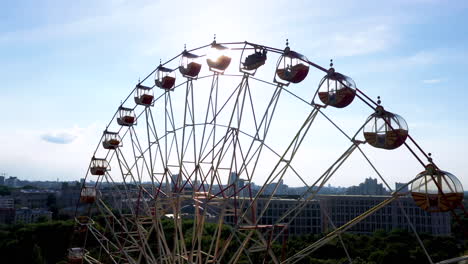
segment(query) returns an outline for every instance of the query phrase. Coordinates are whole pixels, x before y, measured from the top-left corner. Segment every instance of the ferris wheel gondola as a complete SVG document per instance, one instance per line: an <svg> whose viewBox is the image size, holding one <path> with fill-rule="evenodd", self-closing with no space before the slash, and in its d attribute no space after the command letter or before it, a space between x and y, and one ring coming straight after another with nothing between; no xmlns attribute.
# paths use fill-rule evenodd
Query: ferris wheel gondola
<svg viewBox="0 0 468 264"><path fill-rule="evenodd" d="M405 120L400 116L396 114L386 111L382 106L378 106L375 113L370 116L366 122L363 131L366 142L375 147L390 150L395 149L399 147L404 144L406 139L408 136L408 127Z"/></svg>
<svg viewBox="0 0 468 264"><path fill-rule="evenodd" d="M130 108L125 108L127 107L120 106L118 112L119 117L117 117L117 123L121 126L127 126L127 127L131 126L136 125L136 118L135 114L134 109Z"/></svg>
<svg viewBox="0 0 468 264"><path fill-rule="evenodd" d="M94 175L102 176L103 175L108 171L110 170L110 168L109 164L106 159L102 158L97 158L93 157L91 161L90 170L91 174Z"/></svg>
<svg viewBox="0 0 468 264"><path fill-rule="evenodd" d="M68 251L68 263L71 264L82 264L86 253L87 253L85 249L81 248L70 248Z"/></svg>
<svg viewBox="0 0 468 264"><path fill-rule="evenodd" d="M160 65L156 71L155 76L155 85L161 89L170 90L174 87L176 79L175 72L174 70L164 67Z"/></svg>
<svg viewBox="0 0 468 264"><path fill-rule="evenodd" d="M356 85L354 81L349 77L335 71L331 62L330 66L332 67L328 71L326 76L324 76L320 82L318 90L318 94L319 98L325 105L329 105L338 108L343 108L349 105L353 101L356 94Z"/></svg>
<svg viewBox="0 0 468 264"><path fill-rule="evenodd" d="M150 106L152 105L154 96L152 87L144 86L140 84L139 84L135 87L135 91L134 100L137 105Z"/></svg>
<svg viewBox="0 0 468 264"><path fill-rule="evenodd" d="M297 52L293 51L287 46L284 51L277 64L276 73L274 80L275 82L284 84L293 83L299 83L303 81L307 77L309 70L309 65L305 62L309 60L303 55Z"/></svg>
<svg viewBox="0 0 468 264"><path fill-rule="evenodd" d="M240 65L239 70L242 72L249 74L254 75L258 68L265 64L265 63L267 59L267 52L266 48L257 46L251 46L246 43L242 51L240 58ZM249 51L253 49L254 53L247 52Z"/></svg>
<svg viewBox="0 0 468 264"><path fill-rule="evenodd" d="M81 191L80 196L80 202L90 204L95 202L96 198L96 191L95 187L85 186L84 186Z"/></svg>
<svg viewBox="0 0 468 264"><path fill-rule="evenodd" d="M117 148L122 146L121 141L122 143L122 139L120 137L118 132L112 132L105 130L104 132L102 144L104 149L117 149Z"/></svg>
<svg viewBox="0 0 468 264"><path fill-rule="evenodd" d="M437 169L433 164L427 165L425 170L416 176L416 180L411 184L411 194L417 205L427 212L445 212L453 210L459 206L463 200L464 195L463 188L459 180L455 176L448 172Z"/></svg>
<svg viewBox="0 0 468 264"><path fill-rule="evenodd" d="M229 48L223 45L219 44L215 41L211 44L211 48L208 55L207 62L210 71L211 71L223 74L230 64L231 60L231 58L229 55Z"/></svg>
<svg viewBox="0 0 468 264"><path fill-rule="evenodd" d="M196 79L198 76L200 72L202 65L198 62L200 57L200 56L194 54L186 51L185 49L182 55L179 70L182 75L187 78L191 78Z"/></svg>

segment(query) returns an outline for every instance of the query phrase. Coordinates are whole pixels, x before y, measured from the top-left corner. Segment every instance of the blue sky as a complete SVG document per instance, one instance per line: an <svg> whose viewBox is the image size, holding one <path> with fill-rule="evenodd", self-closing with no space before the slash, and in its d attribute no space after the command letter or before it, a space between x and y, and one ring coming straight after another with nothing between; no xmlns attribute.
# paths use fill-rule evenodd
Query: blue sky
<svg viewBox="0 0 468 264"><path fill-rule="evenodd" d="M271 1L143 1L3 1L0 5L0 76L2 80L0 102L4 114L0 134L0 171L25 179L70 180L81 178L85 174L89 159L105 127L119 104L128 94L139 78L144 77L162 60L167 60L180 52L185 44L190 48L210 43L215 32L219 41L250 41L280 48L284 47L285 39L289 38L292 47L320 65L327 66L330 58L334 59L337 70L352 77L359 88L374 98L380 95L386 108L403 116L410 127L410 132L434 157L439 166L457 175L464 185L468 186L466 159L468 147L466 136L468 132L466 110L468 73L468 3L464 1L419 0L408 1ZM407 181L422 169L404 150L391 153L369 149L370 155L388 172L390 181ZM370 113L356 107L342 112L330 111L346 124L360 122ZM345 173L351 176L343 180L331 181L335 185L350 185L362 182L368 175L350 167ZM310 84L318 83L322 72L309 75ZM346 145L329 147L326 151L338 154Z"/></svg>

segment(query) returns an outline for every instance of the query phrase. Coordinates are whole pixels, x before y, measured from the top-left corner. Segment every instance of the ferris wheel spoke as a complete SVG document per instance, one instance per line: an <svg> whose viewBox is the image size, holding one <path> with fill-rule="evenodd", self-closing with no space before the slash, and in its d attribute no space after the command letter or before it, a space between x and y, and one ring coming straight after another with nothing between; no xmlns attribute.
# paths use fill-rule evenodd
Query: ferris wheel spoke
<svg viewBox="0 0 468 264"><path fill-rule="evenodd" d="M430 263L433 263L431 258L427 251L416 230L412 224L410 219L409 218L409 217L402 206L401 206L400 202L398 202L401 210L402 210L404 214L407 221L416 237L423 251L428 259ZM387 188L391 191L392 189L382 175L377 169L367 156L360 147L358 144L357 147L359 151L378 176L383 182ZM366 120L366 121L356 133L352 139L339 127L326 115L321 111L321 114L326 117L326 119L332 123L338 130L342 132L345 136L353 141L356 136L364 127L370 120L370 119ZM398 118L396 123L399 125L399 120ZM342 244L343 243L340 236L339 237ZM450 186L450 183L446 185ZM349 259L349 256L347 252L348 257ZM346 250L345 246L344 249Z"/></svg>
<svg viewBox="0 0 468 264"><path fill-rule="evenodd" d="M374 213L378 210L396 200L399 198L399 194L393 194L390 198L386 199L350 221L334 230L322 238L298 252L284 261L286 263L297 263L299 260L312 253L316 250L321 246L336 238L338 234L340 234L344 232Z"/></svg>
<svg viewBox="0 0 468 264"><path fill-rule="evenodd" d="M127 245L126 236L120 235L123 233L128 233L129 231L127 224L124 218L124 214L120 213L121 217L120 220L105 203L105 202L100 199L98 199L97 205L100 210L101 214L108 215L112 222L113 223L109 223L109 219L106 219L106 223L107 227L111 232L110 232L118 248L118 252L116 256L123 254L127 261L131 263L137 263L128 253L125 249Z"/></svg>
<svg viewBox="0 0 468 264"><path fill-rule="evenodd" d="M205 149L206 149L210 141L211 141L214 146L214 143L216 135L215 131L216 125L216 118L218 99L218 86L219 74L215 73L213 76L212 81L209 98L208 100L207 107L205 115L205 119L203 127L203 131L201 137L200 147L198 157L202 157ZM212 125L212 130L211 128L207 139L206 137L206 130L208 124ZM213 120L209 123L208 120Z"/></svg>
<svg viewBox="0 0 468 264"><path fill-rule="evenodd" d="M194 112L194 108L193 100L193 83L191 79L187 80L185 99L183 120L183 124L181 144L179 162L179 174L183 174L187 175L187 181L191 181L190 180L193 174L188 172L184 162L186 159L187 150L190 145L190 141L193 135L193 140L195 143L195 126L194 128L195 121ZM193 162L197 162L196 156L193 157ZM189 129L189 134L186 140L186 133ZM196 186L191 185L194 190ZM182 188L182 190L185 186L185 183Z"/></svg>
<svg viewBox="0 0 468 264"><path fill-rule="evenodd" d="M161 145L164 145L164 140L161 144L161 139L158 135L153 115L152 110L148 108L149 115L151 123L147 124L154 137L152 142L150 137L148 137L149 145L148 149L151 149L154 145L156 149L154 156L149 162L151 165L150 177L154 177L158 180L157 175L161 175L161 178L157 181L159 181L158 193L161 188L164 181L166 175L167 165L167 160L164 158L165 156ZM157 166L159 160L160 166L158 166L164 170L160 172L154 170Z"/></svg>
<svg viewBox="0 0 468 264"><path fill-rule="evenodd" d="M112 262L116 264L117 262L114 258L112 252L114 252L118 251L118 246L116 245L111 241L103 234L98 230L92 226L90 226L88 230L99 244L101 245L101 249L102 249L108 254L111 259Z"/></svg>
<svg viewBox="0 0 468 264"><path fill-rule="evenodd" d="M270 125L273 118L278 101L280 96L281 90L281 85L278 85L274 91L269 103L265 111L259 124L257 125L255 121L256 132L254 136L243 159L248 161L245 165L241 166L240 171L241 173L244 169L246 170L248 164L254 159L254 165L251 172L250 179L247 175L247 180L250 184L259 160ZM254 109L254 104L250 95L250 88L247 84L247 90L249 94L249 98L251 107L253 112L254 120L256 120ZM256 142L260 143L258 147L254 148ZM262 137L260 137L260 132L262 128L263 130ZM254 153L250 154L252 150ZM241 146L238 147L241 149ZM240 155L244 156L243 154Z"/></svg>
<svg viewBox="0 0 468 264"><path fill-rule="evenodd" d="M266 186L271 183L276 179L279 181L275 185L274 189L267 200L264 207L257 217L257 224L259 220L263 215L266 211L271 199L274 195L278 187L279 183L285 174L291 162L294 158L296 153L308 132L318 112L316 106L310 113L286 149L283 154L278 161L267 178L264 184L260 189L254 199L252 203L256 202L265 190ZM243 213L241 217L242 218L246 217L246 213ZM253 205L251 204L248 209Z"/></svg>
<svg viewBox="0 0 468 264"><path fill-rule="evenodd" d="M318 178L300 197L298 200L299 202L297 203L278 218L274 224L275 225L284 224L287 226L289 226L303 210L311 200L315 198L317 194L321 189L342 165L349 158L356 148L356 145L353 144ZM284 230L283 228L275 237L272 241L276 241L280 237Z"/></svg>

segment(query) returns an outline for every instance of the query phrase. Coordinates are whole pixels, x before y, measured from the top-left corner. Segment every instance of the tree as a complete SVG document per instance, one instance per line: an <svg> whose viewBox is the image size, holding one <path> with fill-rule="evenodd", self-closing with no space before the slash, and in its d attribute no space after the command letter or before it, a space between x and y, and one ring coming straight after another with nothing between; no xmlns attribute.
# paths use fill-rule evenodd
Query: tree
<svg viewBox="0 0 468 264"><path fill-rule="evenodd" d="M35 243L32 252L32 263L35 264L42 264L44 263L44 259L42 255L40 247L36 244Z"/></svg>
<svg viewBox="0 0 468 264"><path fill-rule="evenodd" d="M9 187L2 185L0 185L0 196L9 195L11 194L11 189Z"/></svg>

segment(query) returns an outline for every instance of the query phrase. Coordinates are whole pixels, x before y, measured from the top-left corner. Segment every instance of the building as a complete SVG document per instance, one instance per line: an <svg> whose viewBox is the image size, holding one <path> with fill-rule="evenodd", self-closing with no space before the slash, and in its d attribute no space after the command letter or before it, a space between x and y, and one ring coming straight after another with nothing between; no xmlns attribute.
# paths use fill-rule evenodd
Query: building
<svg viewBox="0 0 468 264"><path fill-rule="evenodd" d="M57 205L62 208L74 207L78 204L80 197L81 190L80 189L72 188L67 188L59 191L57 195Z"/></svg>
<svg viewBox="0 0 468 264"><path fill-rule="evenodd" d="M289 190L289 189L288 185L284 184L284 182L282 179L278 182L273 182L269 184L267 184L263 192L264 195L270 195L274 192L275 195L287 195L291 194ZM300 189L304 188L305 191L305 186ZM275 190L276 188L276 192Z"/></svg>
<svg viewBox="0 0 468 264"><path fill-rule="evenodd" d="M6 179L5 178L4 183L5 185L11 187L19 187L19 181L17 177L10 177Z"/></svg>
<svg viewBox="0 0 468 264"><path fill-rule="evenodd" d="M429 213L423 210L416 205L411 197L400 197L361 221L349 230L356 233L371 233L379 229L387 231L397 228L411 230L410 226L405 216L405 212L409 218L417 231L423 233L430 233L436 235L450 235L451 231L451 217L449 213ZM339 227L392 196L386 195L322 195L316 199L319 199L323 215L323 230L327 232L334 228L333 226Z"/></svg>
<svg viewBox="0 0 468 264"><path fill-rule="evenodd" d="M0 224L9 224L13 223L15 215L14 203L14 199L12 197L8 196L0 196Z"/></svg>
<svg viewBox="0 0 468 264"><path fill-rule="evenodd" d="M396 182L395 185L395 191L399 191L399 193L409 193L409 187L407 183L400 183Z"/></svg>
<svg viewBox="0 0 468 264"><path fill-rule="evenodd" d="M5 177L4 176L0 176L0 185L5 185Z"/></svg>
<svg viewBox="0 0 468 264"><path fill-rule="evenodd" d="M346 194L351 195L385 195L390 193L384 188L382 184L377 184L377 179L367 178L366 178L364 183L362 183L357 186L352 186L347 189Z"/></svg>
<svg viewBox="0 0 468 264"><path fill-rule="evenodd" d="M232 172L229 176L228 183L227 187L226 185L227 190L226 194L229 195L233 195L235 194L241 197L247 197L248 195L248 186L245 186L245 180L240 178L238 174L236 172Z"/></svg>
<svg viewBox="0 0 468 264"><path fill-rule="evenodd" d="M13 209L14 207L14 199L10 196L0 196L0 208L5 209Z"/></svg>
<svg viewBox="0 0 468 264"><path fill-rule="evenodd" d="M317 200L308 201L303 203L301 210L292 210L298 205L298 201L294 199L277 198L275 197L270 200L263 198L259 198L253 207L255 212L255 219L258 219L258 224L263 226L268 225L280 225L287 224L289 235L298 235L314 233L322 233L322 216L320 210L320 206ZM243 206L243 212L248 212L248 219L253 220L252 215L247 208L248 201L244 202L245 198L240 198L237 202L239 206ZM236 213L232 212L225 215L225 221L229 224L235 224L237 216ZM289 215L280 221L280 218L285 215L288 211L292 212ZM265 212L261 218L260 216L263 210Z"/></svg>
<svg viewBox="0 0 468 264"><path fill-rule="evenodd" d="M34 223L41 219L41 218L46 220L49 221L52 219L52 212L47 210L41 209L31 209L24 207L25 208L16 209L15 214L15 223L23 223L25 224Z"/></svg>
<svg viewBox="0 0 468 264"><path fill-rule="evenodd" d="M273 197L269 202L267 198L259 198L253 207L255 212L258 225L288 224L289 235L295 235L316 234L329 232L343 225L392 196L388 195L318 195L313 200L302 202L296 199ZM418 233L428 233L436 235L451 235L451 218L449 213L428 213L417 206L411 197L402 196L351 227L348 231L356 233L371 233L379 230L390 231L394 229L412 230L406 218L405 212ZM225 221L229 224L235 224L241 211L247 212L248 218L253 223L251 213L246 208L250 201L246 201L247 198L237 198L237 208L245 208L235 213L233 209L225 215ZM301 208L294 211L288 217L281 219L286 213L299 205L303 204ZM262 217L260 216L264 210Z"/></svg>
<svg viewBox="0 0 468 264"><path fill-rule="evenodd" d="M44 208L48 207L48 200L50 195L56 195L56 192L51 190L44 190L29 189L25 190L19 190L14 192L13 194L15 201L15 202L19 207L38 208Z"/></svg>

